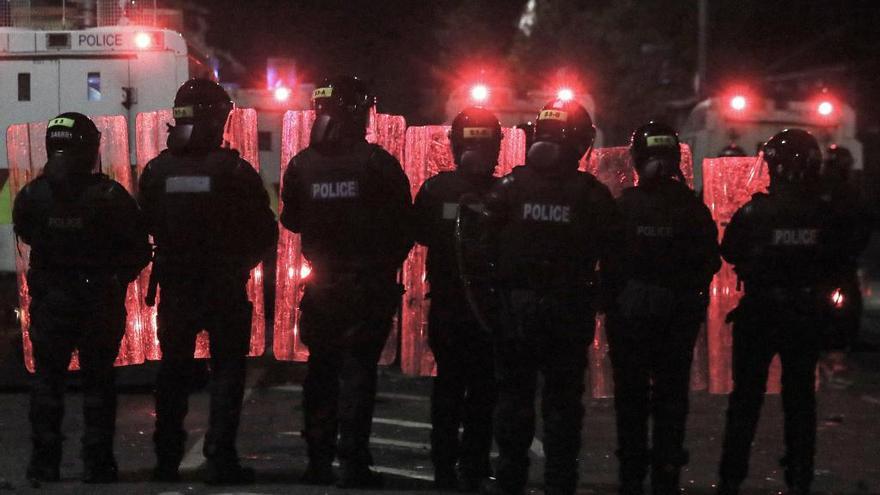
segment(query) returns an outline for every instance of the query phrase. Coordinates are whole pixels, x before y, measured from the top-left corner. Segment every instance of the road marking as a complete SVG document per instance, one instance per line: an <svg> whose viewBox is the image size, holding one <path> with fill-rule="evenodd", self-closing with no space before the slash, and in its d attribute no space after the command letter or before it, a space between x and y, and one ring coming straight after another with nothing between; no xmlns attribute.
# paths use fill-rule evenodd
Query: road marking
<svg viewBox="0 0 880 495"><path fill-rule="evenodd" d="M535 455L540 458L544 458L545 456L543 443L535 436L532 443L530 447L530 451Z"/></svg>
<svg viewBox="0 0 880 495"><path fill-rule="evenodd" d="M880 405L880 398L873 397L868 395L862 395L861 399L866 402L877 405Z"/></svg>
<svg viewBox="0 0 880 495"><path fill-rule="evenodd" d="M434 477L433 474L429 474L422 472L389 467L373 465L369 467L376 472L414 479L429 481L434 481ZM338 461L334 461L333 466L339 467Z"/></svg>
<svg viewBox="0 0 880 495"><path fill-rule="evenodd" d="M430 401L430 398L426 396L407 394L388 393L377 393L377 399L393 399L415 401ZM270 387L271 390L275 390L291 392L302 392L302 385L296 384L289 384L287 385L283 385Z"/></svg>
<svg viewBox="0 0 880 495"><path fill-rule="evenodd" d="M206 460L202 452L204 447L205 434L202 434L199 439L187 452L180 465L180 469L185 470L195 470L202 466ZM259 369L252 379L252 383L259 383L265 374L265 369ZM246 388L242 401L243 405L250 396L255 388ZM205 432L208 432L206 427Z"/></svg>
<svg viewBox="0 0 880 495"><path fill-rule="evenodd" d="M419 450L430 450L430 444L422 442L415 442L391 439L380 437L370 437L370 444L405 448Z"/></svg>
<svg viewBox="0 0 880 495"><path fill-rule="evenodd" d="M429 423L411 421L401 420L390 418L383 418L373 417L373 424L383 424L392 425L411 428L428 429L432 429L432 425Z"/></svg>

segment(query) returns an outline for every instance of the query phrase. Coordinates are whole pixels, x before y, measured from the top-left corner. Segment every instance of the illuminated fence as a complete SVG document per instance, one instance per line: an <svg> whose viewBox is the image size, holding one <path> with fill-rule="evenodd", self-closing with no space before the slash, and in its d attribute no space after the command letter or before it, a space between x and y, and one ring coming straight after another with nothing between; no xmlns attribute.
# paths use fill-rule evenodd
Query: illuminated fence
<svg viewBox="0 0 880 495"><path fill-rule="evenodd" d="M31 22L31 0L0 0L0 27L30 26Z"/></svg>
<svg viewBox="0 0 880 495"><path fill-rule="evenodd" d="M97 5L97 26L134 25L139 25L150 26L157 25L157 7L156 0L98 0Z"/></svg>

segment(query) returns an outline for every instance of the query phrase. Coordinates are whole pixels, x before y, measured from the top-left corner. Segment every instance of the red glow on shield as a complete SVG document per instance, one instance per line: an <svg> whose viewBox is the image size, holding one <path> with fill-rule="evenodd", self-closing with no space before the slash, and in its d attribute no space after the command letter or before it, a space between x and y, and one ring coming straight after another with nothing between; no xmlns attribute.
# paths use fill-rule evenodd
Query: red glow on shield
<svg viewBox="0 0 880 495"><path fill-rule="evenodd" d="M472 87L470 91L471 98L478 103L485 103L489 98L490 93L489 89L486 85L482 84L477 84Z"/></svg>
<svg viewBox="0 0 880 495"><path fill-rule="evenodd" d="M310 265L307 261L303 261L303 262L300 269L300 279L305 280L303 279L307 279L310 275L312 271L312 269Z"/></svg>
<svg viewBox="0 0 880 495"><path fill-rule="evenodd" d="M286 101L290 98L291 94L290 88L284 87L282 86L275 89L273 94L276 101L282 102Z"/></svg>

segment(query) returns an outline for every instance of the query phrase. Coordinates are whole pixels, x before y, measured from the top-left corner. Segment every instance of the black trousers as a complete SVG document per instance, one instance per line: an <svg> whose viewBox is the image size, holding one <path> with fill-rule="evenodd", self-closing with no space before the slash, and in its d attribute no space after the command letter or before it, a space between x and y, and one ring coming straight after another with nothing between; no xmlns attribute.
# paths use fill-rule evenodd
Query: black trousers
<svg viewBox="0 0 880 495"><path fill-rule="evenodd" d="M400 301L400 294L393 276L371 279L369 284L348 283L307 286L302 305L300 325L303 340L309 347L308 369L304 384L304 436L307 443L310 462L319 465L329 465L337 455L345 468L359 469L373 464L369 446L377 383L377 368L383 347L391 330L392 320ZM368 305L357 302L370 300Z"/></svg>
<svg viewBox="0 0 880 495"><path fill-rule="evenodd" d="M461 472L467 476L481 478L489 475L489 456L492 444L492 417L496 394L492 341L490 336L473 317L465 302L458 298L435 296L431 300L429 320L429 343L437 364L437 375L434 379L431 400L431 412L432 428L431 436L432 458L436 472L450 473L458 462ZM460 426L463 430L459 436Z"/></svg>
<svg viewBox="0 0 880 495"><path fill-rule="evenodd" d="M544 424L544 448L546 457L544 478L546 493L571 494L575 492L578 478L578 457L581 445L581 433L584 408L582 404L588 344L592 339L595 328L595 314L587 307L588 299L574 291L556 294L516 290L509 294L502 319L506 325L497 335L495 345L498 401L495 412L494 432L499 452L495 478L506 491L520 492L528 482L529 450L535 434L535 398L539 375L543 376L542 413Z"/></svg>
<svg viewBox="0 0 880 495"><path fill-rule="evenodd" d="M236 440L242 407L246 374L246 358L249 348L252 313L252 306L247 298L246 287L247 274L194 274L190 276L177 276L162 280L158 314L159 335L162 357L156 387L156 427L154 438L157 457L160 463L176 465L182 461L187 434L183 426L188 409L188 399L194 371L196 335L202 330L208 331L210 338L210 419L203 450L206 458L220 462L237 461Z"/></svg>
<svg viewBox="0 0 880 495"><path fill-rule="evenodd" d="M618 444L617 454L620 461L620 482L641 482L647 473L648 466L677 468L687 463L688 455L683 447L689 404L690 373L694 347L700 325L700 312L676 310L654 319L628 319L612 311L607 316L606 320L615 385L615 402ZM650 448L648 443L649 419L653 419Z"/></svg>
<svg viewBox="0 0 880 495"><path fill-rule="evenodd" d="M78 348L83 392L84 430L82 436L83 458L86 464L102 464L113 462L113 444L117 409L114 365L125 330L124 288L120 286L96 286L84 279L80 282L67 281L57 285L29 277L32 300L30 306L31 323L30 331L35 367L31 390L30 418L33 444L32 464L47 467L57 467L61 458L63 437L61 431L64 409L65 379L72 351ZM90 295L86 298L78 297L77 293Z"/></svg>
<svg viewBox="0 0 880 495"><path fill-rule="evenodd" d="M720 470L721 480L736 485L746 478L751 447L764 398L769 367L774 355L779 354L782 366L782 397L784 416L785 455L782 463L786 468L786 479L790 487L808 488L812 480L816 437L815 370L819 355L820 343L818 323L823 321L821 316L807 313L796 314L789 308L749 308L748 304L740 304L744 310L737 315L733 332L733 363L734 389L730 394Z"/></svg>

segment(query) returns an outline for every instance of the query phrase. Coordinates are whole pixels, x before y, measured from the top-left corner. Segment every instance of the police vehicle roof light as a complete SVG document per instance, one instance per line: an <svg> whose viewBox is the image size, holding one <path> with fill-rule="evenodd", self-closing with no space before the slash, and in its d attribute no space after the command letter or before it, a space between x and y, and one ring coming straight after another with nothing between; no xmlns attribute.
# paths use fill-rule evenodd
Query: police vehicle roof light
<svg viewBox="0 0 880 495"><path fill-rule="evenodd" d="M134 37L134 44L138 49L145 50L153 47L153 37L150 33L144 32L137 32Z"/></svg>
<svg viewBox="0 0 880 495"><path fill-rule="evenodd" d="M488 100L489 96L489 88L483 84L477 84L471 88L470 94L472 99L477 102L484 102Z"/></svg>
<svg viewBox="0 0 880 495"><path fill-rule="evenodd" d="M574 99L574 91L570 88L564 87L559 89L557 93L557 98L563 101L570 101Z"/></svg>
<svg viewBox="0 0 880 495"><path fill-rule="evenodd" d="M827 100L823 100L817 105L816 109L819 114L826 117L831 115L834 111L834 106L831 102Z"/></svg>
<svg viewBox="0 0 880 495"><path fill-rule="evenodd" d="M291 94L291 89L283 86L279 86L274 91L274 97L276 101L282 102L286 101L290 98Z"/></svg>
<svg viewBox="0 0 880 495"><path fill-rule="evenodd" d="M729 103L731 108L736 111L741 111L745 109L747 105L747 100L744 96L740 95L735 95L730 99Z"/></svg>

